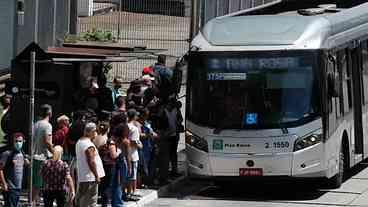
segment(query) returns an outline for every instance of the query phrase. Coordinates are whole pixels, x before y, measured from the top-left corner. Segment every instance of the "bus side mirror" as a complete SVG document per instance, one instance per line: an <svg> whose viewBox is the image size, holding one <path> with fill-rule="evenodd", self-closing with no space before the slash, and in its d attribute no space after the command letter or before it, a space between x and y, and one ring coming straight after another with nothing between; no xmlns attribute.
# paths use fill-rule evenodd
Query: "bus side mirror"
<svg viewBox="0 0 368 207"><path fill-rule="evenodd" d="M181 90L181 87L183 79L183 72L186 71L188 54L186 54L180 58L176 61L175 67L173 71L173 82L175 87L174 91L175 89L176 94L179 94Z"/></svg>
<svg viewBox="0 0 368 207"><path fill-rule="evenodd" d="M340 84L339 77L336 75L330 73L327 78L328 88L328 93L329 97L333 97L335 98L340 96Z"/></svg>

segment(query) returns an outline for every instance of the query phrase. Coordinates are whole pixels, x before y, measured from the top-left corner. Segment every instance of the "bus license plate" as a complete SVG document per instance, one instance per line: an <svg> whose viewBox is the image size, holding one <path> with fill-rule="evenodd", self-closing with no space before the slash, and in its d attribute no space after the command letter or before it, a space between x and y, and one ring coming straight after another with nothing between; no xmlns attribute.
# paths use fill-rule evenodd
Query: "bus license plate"
<svg viewBox="0 0 368 207"><path fill-rule="evenodd" d="M239 171L239 176L262 176L263 174L263 170L260 168L240 168Z"/></svg>

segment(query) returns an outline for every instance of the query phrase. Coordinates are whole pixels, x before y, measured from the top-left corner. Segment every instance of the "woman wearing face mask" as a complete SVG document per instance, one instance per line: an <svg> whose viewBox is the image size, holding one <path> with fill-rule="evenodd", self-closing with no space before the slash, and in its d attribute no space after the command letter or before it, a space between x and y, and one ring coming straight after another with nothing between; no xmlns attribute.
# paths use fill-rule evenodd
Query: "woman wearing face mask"
<svg viewBox="0 0 368 207"><path fill-rule="evenodd" d="M52 207L55 199L58 207L62 207L65 206L66 202L67 189L69 189L70 195L70 200L73 200L75 196L75 193L73 181L70 175L69 165L61 160L63 149L61 146L58 145L54 147L53 159L47 160L42 167L41 172L42 177L44 181L44 207Z"/></svg>
<svg viewBox="0 0 368 207"><path fill-rule="evenodd" d="M24 135L21 133L15 133L13 136L13 146L11 150L6 151L1 155L0 166L0 182L3 193L3 195L5 202L5 206L10 207L18 207L22 183L24 165L28 163L25 158L22 152L22 148L24 140Z"/></svg>

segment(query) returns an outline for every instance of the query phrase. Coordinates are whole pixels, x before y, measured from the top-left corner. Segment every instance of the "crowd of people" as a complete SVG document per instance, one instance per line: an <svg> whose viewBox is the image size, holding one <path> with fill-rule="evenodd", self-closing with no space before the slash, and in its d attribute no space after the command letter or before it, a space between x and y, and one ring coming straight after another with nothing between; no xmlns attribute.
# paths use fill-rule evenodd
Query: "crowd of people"
<svg viewBox="0 0 368 207"><path fill-rule="evenodd" d="M137 201L141 198L136 189L167 184L170 178L179 176L177 162L177 151L179 135L184 129L182 124L183 120L180 110L181 104L177 99L177 90L174 86L175 73L165 66L166 56L160 55L156 64L143 69L142 76L131 82L125 97L119 90L122 86L122 78L116 77L113 82L113 86L109 91L102 81L92 77L89 80L89 88L79 93L79 108L72 113L70 118L64 114L56 118L57 125L52 126L52 106L43 103L39 110L39 119L34 125L33 134L34 149L33 147L32 180L33 188L32 203L36 206L40 201L42 195L45 207L52 206L56 200L57 206L97 206L98 197L103 207L110 204L114 207L123 206L123 201ZM21 133L15 133L12 137L11 147L1 155L0 164L0 182L6 206L17 207L22 186L23 170L30 162L22 150L26 137Z"/></svg>

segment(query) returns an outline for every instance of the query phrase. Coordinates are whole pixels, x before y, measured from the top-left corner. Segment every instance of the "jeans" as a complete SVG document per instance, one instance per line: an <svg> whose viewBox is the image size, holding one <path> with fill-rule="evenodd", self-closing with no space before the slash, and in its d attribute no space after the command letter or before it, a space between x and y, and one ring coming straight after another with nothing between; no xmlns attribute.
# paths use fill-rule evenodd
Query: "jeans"
<svg viewBox="0 0 368 207"><path fill-rule="evenodd" d="M111 203L112 207L123 207L123 199L126 197L125 193L122 189L126 182L128 175L127 167L127 163L123 156L121 152L116 162L115 166L112 170L111 188L112 194L111 199Z"/></svg>
<svg viewBox="0 0 368 207"><path fill-rule="evenodd" d="M66 192L64 191L44 191L43 195L44 201L44 206L47 207L53 207L53 203L55 199L58 207L64 207L66 202Z"/></svg>
<svg viewBox="0 0 368 207"><path fill-rule="evenodd" d="M163 182L167 181L168 177L169 164L170 160L170 143L169 138L166 137L159 141L159 155L158 159L159 171L159 176L160 182Z"/></svg>
<svg viewBox="0 0 368 207"><path fill-rule="evenodd" d="M177 136L169 138L170 146L170 157L171 169L171 173L175 174L178 173L178 161L177 152L179 140L180 138L178 134Z"/></svg>
<svg viewBox="0 0 368 207"><path fill-rule="evenodd" d="M111 184L112 174L111 170L106 170L108 169L112 169L115 167L112 165L104 165L104 169L106 169L105 173L105 177L102 178L101 181L99 188L99 189L101 192L101 203L103 207L107 206L111 197Z"/></svg>
<svg viewBox="0 0 368 207"><path fill-rule="evenodd" d="M20 194L21 190L19 189L9 189L9 191L5 192L3 192L4 202L5 200L5 206L8 207L18 207L19 203L20 205L19 199L20 201Z"/></svg>

